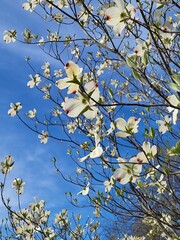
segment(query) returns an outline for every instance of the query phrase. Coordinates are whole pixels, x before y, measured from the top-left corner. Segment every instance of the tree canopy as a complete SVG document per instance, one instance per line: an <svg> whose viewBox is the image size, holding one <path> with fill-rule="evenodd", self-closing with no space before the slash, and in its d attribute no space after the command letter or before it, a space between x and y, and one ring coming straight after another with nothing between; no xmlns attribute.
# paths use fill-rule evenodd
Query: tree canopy
<svg viewBox="0 0 180 240"><path fill-rule="evenodd" d="M4 31L4 42L16 44L16 42L34 46L42 50L42 65L37 67L29 57L25 58L30 69L27 87L36 91L43 99L45 108L37 108L25 109L22 102L12 102L8 111L9 117L16 117L26 126L37 135L42 144L46 144L53 139L55 148L57 143L66 144L68 154L61 159L52 156L53 165L61 179L69 182L75 186L79 186L83 189L75 195L70 192L66 193L67 200L77 207L88 207L94 216L91 220L80 214L70 218L66 209L60 210L52 221L50 215L50 210L45 209L45 201L36 199L28 208L20 209L20 196L24 190L24 181L18 177L14 179L12 185L19 197L18 210L11 207L11 201L4 198L5 183L9 172L13 169L14 161L13 156L6 156L1 163L1 173L4 177L1 186L1 198L8 212L8 221L3 223L2 236L7 239L58 239L159 239L178 240L180 233L180 194L179 190L180 172L179 166L180 146L179 134L180 84L180 47L180 26L179 1L169 0L134 1L114 0L29 0L21 5L28 14L39 16L39 22L45 21L45 27L38 34L31 29L25 29L21 35L16 29ZM60 166L68 157L72 163L73 174L62 171ZM54 59L59 63L59 69L55 68L53 64ZM82 203L79 199L80 195L86 201Z"/></svg>

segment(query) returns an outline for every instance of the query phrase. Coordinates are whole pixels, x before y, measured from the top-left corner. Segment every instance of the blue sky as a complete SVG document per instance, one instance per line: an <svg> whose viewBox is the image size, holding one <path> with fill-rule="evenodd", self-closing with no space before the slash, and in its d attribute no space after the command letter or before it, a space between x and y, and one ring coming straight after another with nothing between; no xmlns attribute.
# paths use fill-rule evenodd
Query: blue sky
<svg viewBox="0 0 180 240"><path fill-rule="evenodd" d="M39 105L42 101L42 97L39 96L36 91L30 89L26 86L29 79L30 70L25 60L25 56L31 56L33 63L39 67L48 59L44 54L44 60L41 53L36 49L38 48L31 45L26 45L17 43L13 44L5 44L3 41L3 32L6 30L17 29L20 35L24 28L32 28L35 33L41 31L43 22L36 16L22 10L22 1L16 0L11 1L1 0L0 19L1 19L0 30L0 74L1 72L0 89L1 102L0 107L0 120L1 124L0 133L0 157L2 162L5 155L12 155L15 160L15 164L14 169L8 178L7 184L6 197L10 197L12 206L16 206L17 201L17 197L13 190L9 187L13 178L18 177L22 178L26 183L24 194L21 196L23 208L33 201L33 197L36 196L40 199L46 200L47 204L47 208L55 212L61 211L61 209L66 208L73 212L78 211L71 206L66 200L64 196L64 191L74 191L74 194L82 189L78 188L75 188L61 179L56 173L51 160L54 155L57 159L66 158L66 149L65 145L61 146L51 141L45 145L41 144L36 134L35 134L25 127L16 117L12 118L8 116L7 111L8 111L10 102L15 102L19 101L23 104L23 111L32 109L38 105L43 108L45 105ZM65 160L63 165L61 166L61 170L65 170L69 169L71 172L69 161L71 160L67 158L67 165ZM5 210L0 201L0 207L1 217L5 215ZM54 61L54 66L58 67L58 63ZM1 176L0 181L3 181Z"/></svg>

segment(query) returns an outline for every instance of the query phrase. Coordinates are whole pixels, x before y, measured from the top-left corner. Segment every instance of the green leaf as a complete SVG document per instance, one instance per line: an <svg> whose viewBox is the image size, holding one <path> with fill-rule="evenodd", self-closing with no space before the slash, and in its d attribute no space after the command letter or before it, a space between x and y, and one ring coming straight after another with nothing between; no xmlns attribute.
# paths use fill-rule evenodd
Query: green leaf
<svg viewBox="0 0 180 240"><path fill-rule="evenodd" d="M140 74L135 70L134 69L132 70L133 76L134 78L138 80L141 78Z"/></svg>
<svg viewBox="0 0 180 240"><path fill-rule="evenodd" d="M170 82L169 87L175 91L179 91L179 86L175 83L171 83Z"/></svg>
<svg viewBox="0 0 180 240"><path fill-rule="evenodd" d="M168 152L169 155L172 156L180 155L180 140L179 140L174 147L171 148Z"/></svg>
<svg viewBox="0 0 180 240"><path fill-rule="evenodd" d="M150 127L149 133L150 137L150 138L154 138L155 137L155 133L154 128Z"/></svg>
<svg viewBox="0 0 180 240"><path fill-rule="evenodd" d="M160 5L156 8L159 9L160 9L164 7L163 3L162 5Z"/></svg>
<svg viewBox="0 0 180 240"><path fill-rule="evenodd" d="M133 58L127 57L126 60L127 65L131 68L136 66L136 63L131 59Z"/></svg>
<svg viewBox="0 0 180 240"><path fill-rule="evenodd" d="M147 66L148 62L148 57L146 53L147 52L145 52L142 57L142 64L143 62L144 66Z"/></svg>
<svg viewBox="0 0 180 240"><path fill-rule="evenodd" d="M172 79L175 81L178 86L180 86L180 76L175 74L173 76L172 74Z"/></svg>
<svg viewBox="0 0 180 240"><path fill-rule="evenodd" d="M149 138L154 138L155 137L155 133L154 128L150 127L150 129L145 128L144 135L144 137Z"/></svg>
<svg viewBox="0 0 180 240"><path fill-rule="evenodd" d="M168 173L170 173L168 168L164 166L162 168L165 174L168 175L170 174Z"/></svg>
<svg viewBox="0 0 180 240"><path fill-rule="evenodd" d="M107 89L109 94L112 99L114 95L112 89L109 88Z"/></svg>

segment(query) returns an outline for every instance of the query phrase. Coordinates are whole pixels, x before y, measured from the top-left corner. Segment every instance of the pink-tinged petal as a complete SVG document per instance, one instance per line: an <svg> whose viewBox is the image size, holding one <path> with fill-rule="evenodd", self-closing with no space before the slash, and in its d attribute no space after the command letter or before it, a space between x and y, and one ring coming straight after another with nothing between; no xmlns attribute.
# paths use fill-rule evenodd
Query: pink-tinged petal
<svg viewBox="0 0 180 240"><path fill-rule="evenodd" d="M139 118L139 119L134 117L130 117L128 120L127 124L128 128L133 128L137 127L138 123L140 122L141 118Z"/></svg>
<svg viewBox="0 0 180 240"><path fill-rule="evenodd" d="M72 82L68 89L68 93L67 91L68 94L73 94L77 93L79 89L79 85L78 84L74 84Z"/></svg>
<svg viewBox="0 0 180 240"><path fill-rule="evenodd" d="M13 109L9 109L8 111L8 115L11 115L9 116L14 117L15 116L17 112Z"/></svg>
<svg viewBox="0 0 180 240"><path fill-rule="evenodd" d="M127 125L126 121L122 118L117 118L115 122L116 124L116 126L119 130L126 131L126 127Z"/></svg>
<svg viewBox="0 0 180 240"><path fill-rule="evenodd" d="M142 148L146 154L150 153L151 151L150 147L150 143L148 142L143 142Z"/></svg>
<svg viewBox="0 0 180 240"><path fill-rule="evenodd" d="M116 135L118 138L124 138L128 136L131 136L131 134L124 132L117 132Z"/></svg>
<svg viewBox="0 0 180 240"><path fill-rule="evenodd" d="M77 64L72 61L68 61L65 66L65 70L67 75L69 79L73 79L75 77L73 76L80 77L82 72L82 68L80 68Z"/></svg>
<svg viewBox="0 0 180 240"><path fill-rule="evenodd" d="M166 115L164 118L167 123L171 122L171 120L172 120L170 116Z"/></svg>
<svg viewBox="0 0 180 240"><path fill-rule="evenodd" d="M132 165L134 175L139 175L140 172L141 174L142 168L142 162L139 162L139 159L136 157L132 157L134 158L131 158L129 162L131 162L133 166Z"/></svg>
<svg viewBox="0 0 180 240"><path fill-rule="evenodd" d="M116 169L116 170L113 175L114 179L117 181L121 182L122 178L124 178L126 174L127 173L123 170L125 169L120 168Z"/></svg>
<svg viewBox="0 0 180 240"><path fill-rule="evenodd" d="M76 117L86 108L87 104L83 104L82 101L82 99L78 99L70 98L71 99L66 98L65 100L66 101L62 103L63 110L66 112L69 117Z"/></svg>
<svg viewBox="0 0 180 240"><path fill-rule="evenodd" d="M121 12L122 10L123 12L124 6L124 0L114 0L114 1Z"/></svg>
<svg viewBox="0 0 180 240"><path fill-rule="evenodd" d="M145 152L141 152L137 154L136 158L138 163L140 164L145 163L149 163L149 162L145 154L143 153Z"/></svg>
<svg viewBox="0 0 180 240"><path fill-rule="evenodd" d="M155 145L154 144L151 148L151 152L154 157L157 153L157 146Z"/></svg>
<svg viewBox="0 0 180 240"><path fill-rule="evenodd" d="M103 152L102 148L99 146L95 148L90 154L90 158L97 158L101 156Z"/></svg>
<svg viewBox="0 0 180 240"><path fill-rule="evenodd" d="M121 12L119 8L117 7L110 7L112 8L108 8L105 13L105 19L107 24L111 26L113 26L117 25L120 21L120 14Z"/></svg>
<svg viewBox="0 0 180 240"><path fill-rule="evenodd" d="M168 127L163 125L160 125L159 128L159 132L162 134L166 133L168 131Z"/></svg>
<svg viewBox="0 0 180 240"><path fill-rule="evenodd" d="M127 171L126 171L123 169L120 168L118 169L114 172L113 176L115 179L117 181L124 185L125 184L126 184L130 181L131 177L131 174L128 174Z"/></svg>

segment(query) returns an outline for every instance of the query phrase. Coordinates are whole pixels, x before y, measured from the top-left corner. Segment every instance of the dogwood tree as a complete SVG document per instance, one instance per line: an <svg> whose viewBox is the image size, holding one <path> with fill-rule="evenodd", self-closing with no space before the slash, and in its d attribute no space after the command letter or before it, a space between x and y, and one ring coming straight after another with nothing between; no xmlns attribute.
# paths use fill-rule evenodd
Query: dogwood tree
<svg viewBox="0 0 180 240"><path fill-rule="evenodd" d="M180 178L179 159L180 152L178 111L180 107L179 45L180 39L179 33L180 25L179 3L175 0L128 1L120 0L88 0L28 0L21 5L28 14L36 14L40 16L39 21L46 21L46 26L54 24L52 29L48 29L45 35L35 33L29 29L25 29L22 35L15 30L4 30L4 41L8 43L23 42L29 45L36 45L45 54L41 66L34 66L33 59L27 58L27 63L30 67L29 79L27 79L27 87L36 89L43 98L48 110L42 119L42 109L24 109L23 102L10 103L8 114L12 117L18 117L20 121L37 134L42 144L47 144L52 140L66 143L68 150L66 158L70 158L76 165L73 176L61 171L59 167L60 160L53 156L53 164L58 174L65 180L70 182L76 186L81 186L82 190L75 195L67 192L67 198L75 206L80 206L79 199L80 193L87 201L86 206L92 207L95 221L89 220L83 225L80 221L81 215L74 217L76 224L73 225L68 216L67 210L63 210L56 214L54 223L47 223L51 212L45 209L45 202L37 199L25 209L13 210L8 202L4 200L3 194L6 178L14 163L11 156L6 157L1 163L1 172L4 176L4 181L1 185L1 195L3 202L9 213L9 220L12 231L19 239L103 239L100 224L103 219L111 218L122 227L118 239L151 239L155 236L164 239L179 239L180 229L179 214L179 182ZM133 224L137 221L148 226L146 236L137 237L137 233L125 229L132 229ZM24 182L17 177L13 181L12 185L18 195L23 194ZM59 62L59 69L54 68L53 63L54 58ZM52 58L52 63L45 57Z"/></svg>

